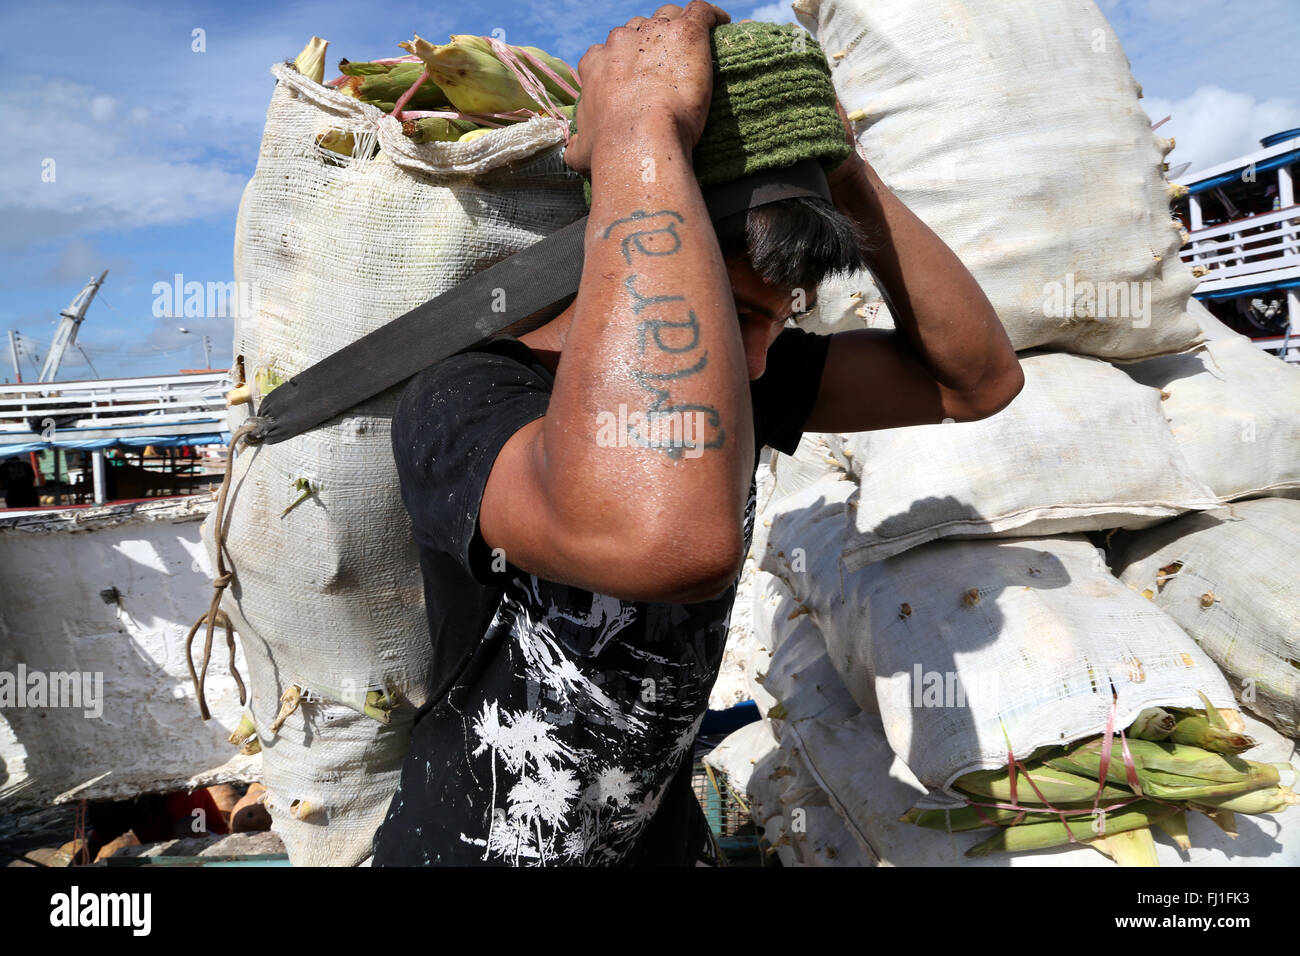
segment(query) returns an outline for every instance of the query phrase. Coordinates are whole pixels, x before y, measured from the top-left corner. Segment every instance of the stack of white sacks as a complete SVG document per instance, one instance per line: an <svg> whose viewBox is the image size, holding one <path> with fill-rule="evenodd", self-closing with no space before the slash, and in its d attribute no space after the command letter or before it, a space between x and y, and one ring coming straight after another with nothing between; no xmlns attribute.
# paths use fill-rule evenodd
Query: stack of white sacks
<svg viewBox="0 0 1300 956"><path fill-rule="evenodd" d="M1300 373L1219 324L1191 295L1197 280L1179 258L1180 226L1170 217L1163 159L1173 145L1153 134L1118 39L1088 0L797 0L794 10L832 58L837 92L848 110L861 112L859 149L888 185L957 252L986 291L1020 353L1027 384L1015 402L991 419L843 435L808 434L796 455L775 457L773 485L762 497L748 575L753 578L752 641L737 648L764 720L735 734L709 758L751 802L756 819L787 864L958 864L980 833L946 835L897 821L921 797L935 802L965 772L1006 766L1007 756L1101 734L1110 720L1123 727L1149 705L1199 707L1198 690L1219 706L1245 708L1256 761L1291 760L1300 712L1300 575L1293 564L1300 529ZM1299 855L1300 811L1245 819L1235 843L1203 819L1193 822L1190 854L1157 839L1165 863L1281 863ZM824 284L810 330L825 333L893 324L869 274ZM1077 847L980 861L987 865L1109 864L1099 852Z"/></svg>

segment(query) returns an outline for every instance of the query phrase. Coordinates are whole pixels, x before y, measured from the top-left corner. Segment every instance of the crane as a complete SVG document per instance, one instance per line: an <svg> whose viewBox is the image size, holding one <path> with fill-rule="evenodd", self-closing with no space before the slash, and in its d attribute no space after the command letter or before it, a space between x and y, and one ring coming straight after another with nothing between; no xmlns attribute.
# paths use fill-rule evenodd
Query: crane
<svg viewBox="0 0 1300 956"><path fill-rule="evenodd" d="M57 374L66 350L75 344L78 330L90 304L103 282L109 270L105 269L98 278L92 277L67 308L60 313L61 321L53 339L43 367L38 378L41 383L53 381Z"/></svg>

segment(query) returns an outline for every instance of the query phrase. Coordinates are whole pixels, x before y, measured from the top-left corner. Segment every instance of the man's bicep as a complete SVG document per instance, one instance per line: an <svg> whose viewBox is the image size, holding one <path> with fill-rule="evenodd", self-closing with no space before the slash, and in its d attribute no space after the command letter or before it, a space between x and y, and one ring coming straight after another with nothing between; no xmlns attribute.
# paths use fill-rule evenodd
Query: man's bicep
<svg viewBox="0 0 1300 956"><path fill-rule="evenodd" d="M864 329L838 333L832 336L817 398L806 427L808 431L831 432L851 432L940 423L946 419L965 421L981 417L962 393L941 384L922 363L903 336L891 330Z"/></svg>

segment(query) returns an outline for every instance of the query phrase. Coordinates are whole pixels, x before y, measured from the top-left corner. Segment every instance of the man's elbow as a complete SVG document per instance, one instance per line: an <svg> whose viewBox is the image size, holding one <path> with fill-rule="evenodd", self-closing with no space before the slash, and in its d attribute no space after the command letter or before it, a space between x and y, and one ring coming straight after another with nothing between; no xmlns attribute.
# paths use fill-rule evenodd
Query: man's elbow
<svg viewBox="0 0 1300 956"><path fill-rule="evenodd" d="M659 538L656 544L642 551L644 561L641 572L650 595L646 599L657 603L690 604L713 599L725 592L738 578L745 555L743 530L738 524L694 533L684 537L680 532Z"/></svg>
<svg viewBox="0 0 1300 956"><path fill-rule="evenodd" d="M1006 408L1022 392L1025 382L1023 369L1013 353L1011 360L994 375L988 377L986 381L962 398L962 412L958 421L974 421L992 417Z"/></svg>

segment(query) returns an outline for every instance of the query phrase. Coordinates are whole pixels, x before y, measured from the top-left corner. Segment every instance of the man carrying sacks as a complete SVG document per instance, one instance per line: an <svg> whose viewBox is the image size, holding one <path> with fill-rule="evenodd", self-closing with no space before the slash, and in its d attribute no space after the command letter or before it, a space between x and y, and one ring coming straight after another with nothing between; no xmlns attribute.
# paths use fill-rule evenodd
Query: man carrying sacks
<svg viewBox="0 0 1300 956"><path fill-rule="evenodd" d="M700 0L631 20L588 51L578 66L584 85L565 161L592 182L584 261L576 298L556 319L518 338L502 336L440 362L411 379L393 420L392 443L421 558L434 659L429 704L417 718L401 784L374 842L375 865L692 865L708 845L707 826L690 787L693 745L722 658L735 584L753 529L755 468L763 445L792 453L803 430L843 432L988 417L1014 399L1024 381L1009 339L976 282L943 242L897 200L855 151L820 49L798 30L761 23L730 24L726 12ZM898 331L860 330L822 337L785 327L790 316L811 305L820 279L869 266L888 298Z"/></svg>

